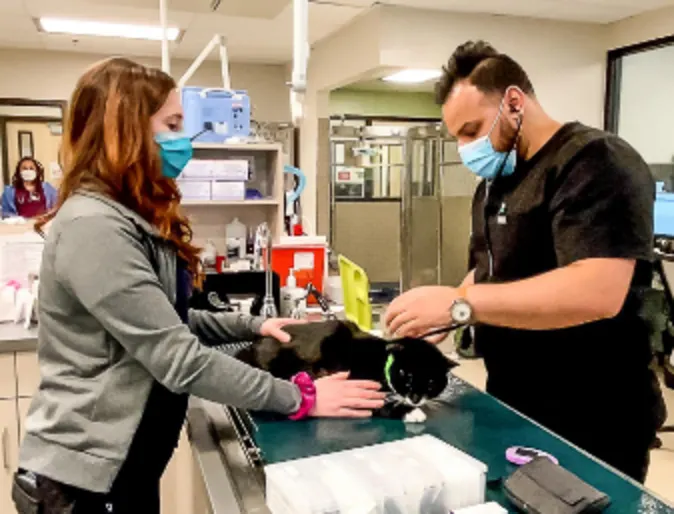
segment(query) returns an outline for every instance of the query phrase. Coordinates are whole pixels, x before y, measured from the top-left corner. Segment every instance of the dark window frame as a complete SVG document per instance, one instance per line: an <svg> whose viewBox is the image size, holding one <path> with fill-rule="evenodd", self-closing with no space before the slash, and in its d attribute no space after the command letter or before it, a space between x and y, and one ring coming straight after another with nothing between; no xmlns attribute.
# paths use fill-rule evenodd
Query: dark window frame
<svg viewBox="0 0 674 514"><path fill-rule="evenodd" d="M610 132L617 133L620 110L620 101L622 70L622 59L627 56L636 54L669 46L674 46L674 34L672 35L663 37L613 49L607 52L606 83L606 90L604 108L604 129Z"/></svg>

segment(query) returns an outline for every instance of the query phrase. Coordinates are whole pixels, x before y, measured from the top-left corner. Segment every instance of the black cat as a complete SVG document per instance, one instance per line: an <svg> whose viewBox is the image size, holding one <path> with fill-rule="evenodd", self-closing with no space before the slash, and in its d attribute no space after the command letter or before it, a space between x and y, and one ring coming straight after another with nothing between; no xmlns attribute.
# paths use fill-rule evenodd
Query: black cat
<svg viewBox="0 0 674 514"><path fill-rule="evenodd" d="M315 323L289 326L284 329L292 336L292 342L285 344L271 338L263 338L247 348L237 353L236 357L252 366L266 370L278 378L287 379L304 370L315 379L338 372L348 371L352 379L372 380L381 383L384 391L391 393L384 408L374 412L377 416L401 419L412 422L425 421L425 415L417 408L441 394L448 385L448 372L458 364L446 358L436 346L421 339L405 338L388 341L362 331L353 323L338 321L326 321Z"/></svg>

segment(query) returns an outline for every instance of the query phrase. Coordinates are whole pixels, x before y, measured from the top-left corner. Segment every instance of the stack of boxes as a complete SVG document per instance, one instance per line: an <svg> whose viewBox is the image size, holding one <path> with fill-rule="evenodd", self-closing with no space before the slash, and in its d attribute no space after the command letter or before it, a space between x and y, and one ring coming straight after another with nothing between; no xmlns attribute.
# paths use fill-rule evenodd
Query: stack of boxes
<svg viewBox="0 0 674 514"><path fill-rule="evenodd" d="M250 179L251 169L251 164L249 160L241 159L224 159L218 160L192 159L181 175L177 182L184 201L243 201L246 196L246 182Z"/></svg>

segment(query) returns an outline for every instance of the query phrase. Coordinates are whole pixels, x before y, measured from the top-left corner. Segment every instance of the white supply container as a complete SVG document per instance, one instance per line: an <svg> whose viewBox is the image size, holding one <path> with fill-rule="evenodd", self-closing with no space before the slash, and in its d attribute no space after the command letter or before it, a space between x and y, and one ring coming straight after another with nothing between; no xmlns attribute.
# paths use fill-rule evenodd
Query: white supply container
<svg viewBox="0 0 674 514"><path fill-rule="evenodd" d="M456 509L484 504L485 498L487 466L430 435L424 435L405 440L271 465L265 468L266 479L267 505L273 514L385 514L391 512L402 514L414 514L432 512L448 513ZM502 514L497 511L485 511L485 514Z"/></svg>
<svg viewBox="0 0 674 514"><path fill-rule="evenodd" d="M306 299L307 293L305 289L297 287L297 283L294 274L294 270L291 269L285 286L281 288L281 315L286 318L291 316L295 308L296 304L301 313L305 313L307 305Z"/></svg>
<svg viewBox="0 0 674 514"><path fill-rule="evenodd" d="M244 258L246 253L246 249L247 235L248 231L246 225L241 222L237 217L233 221L226 225L225 233L228 252L232 249L237 249L237 256L240 258Z"/></svg>
<svg viewBox="0 0 674 514"><path fill-rule="evenodd" d="M227 181L246 181L250 179L250 162L247 160L220 160L216 161L212 161L211 168L212 178L216 180Z"/></svg>
<svg viewBox="0 0 674 514"><path fill-rule="evenodd" d="M180 176L180 180L209 180L213 178L212 173L212 161L199 159L191 159L183 170Z"/></svg>
<svg viewBox="0 0 674 514"><path fill-rule="evenodd" d="M245 182L215 181L212 182L211 197L213 200L224 201L243 201L245 198Z"/></svg>
<svg viewBox="0 0 674 514"><path fill-rule="evenodd" d="M183 181L181 180L176 182L184 200L192 200L207 201L211 199L211 181Z"/></svg>

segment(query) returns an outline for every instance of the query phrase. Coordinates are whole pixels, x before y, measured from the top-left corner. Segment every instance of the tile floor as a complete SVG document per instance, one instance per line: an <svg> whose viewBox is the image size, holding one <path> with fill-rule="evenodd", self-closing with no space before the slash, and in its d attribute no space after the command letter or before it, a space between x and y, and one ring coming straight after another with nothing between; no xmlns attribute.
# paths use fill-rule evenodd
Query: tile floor
<svg viewBox="0 0 674 514"><path fill-rule="evenodd" d="M663 448L651 451L651 463L646 484L647 488L666 501L674 505L674 433L661 435L663 443ZM462 360L460 366L454 370L454 374L480 389L484 391L486 383L486 371L482 360ZM674 424L674 390L662 387L668 407L669 416L668 425ZM449 353L453 351L452 345L445 343L442 348ZM458 359L454 353L451 358Z"/></svg>

